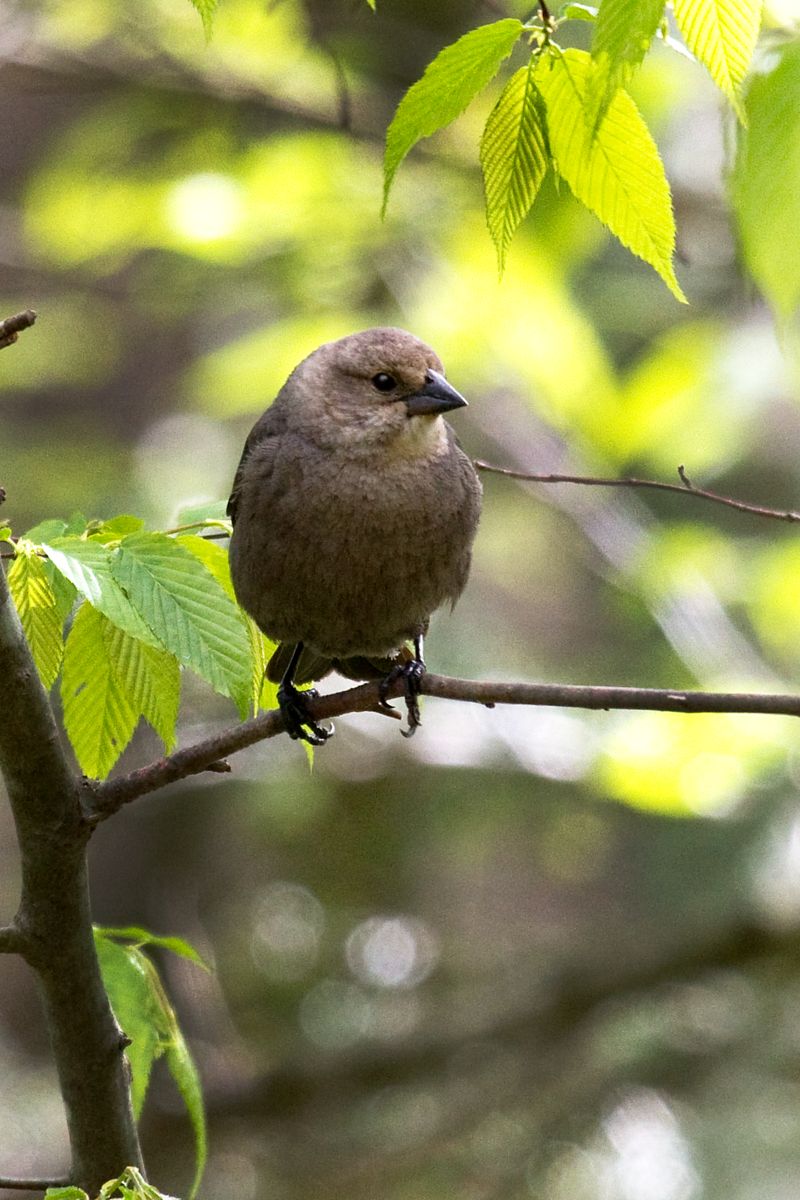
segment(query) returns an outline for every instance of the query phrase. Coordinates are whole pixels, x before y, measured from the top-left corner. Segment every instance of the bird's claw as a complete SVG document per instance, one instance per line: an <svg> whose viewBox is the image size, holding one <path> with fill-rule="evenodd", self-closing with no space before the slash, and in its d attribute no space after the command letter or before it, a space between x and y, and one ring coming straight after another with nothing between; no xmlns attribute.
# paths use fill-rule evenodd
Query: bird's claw
<svg viewBox="0 0 800 1200"><path fill-rule="evenodd" d="M286 731L293 740L302 740L314 746L323 745L334 733L334 726L326 727L321 725L312 718L307 703L318 695L317 689L300 690L291 684L283 684L278 689L277 698Z"/></svg>
<svg viewBox="0 0 800 1200"><path fill-rule="evenodd" d="M388 692L397 679L402 678L404 683L404 695L408 719L408 728L399 730L406 739L412 737L421 723L420 711L418 698L420 694L421 681L426 669L424 661L420 658L396 664L381 682L379 688L379 702L382 709L395 712L387 698Z"/></svg>

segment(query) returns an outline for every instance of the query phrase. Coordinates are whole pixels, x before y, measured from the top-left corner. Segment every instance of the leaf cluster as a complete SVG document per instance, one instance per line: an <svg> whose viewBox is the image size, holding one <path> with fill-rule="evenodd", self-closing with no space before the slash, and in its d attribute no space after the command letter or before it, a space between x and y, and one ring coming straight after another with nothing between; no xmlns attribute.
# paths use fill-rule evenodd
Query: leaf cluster
<svg viewBox="0 0 800 1200"><path fill-rule="evenodd" d="M226 552L205 534L229 534L230 526L215 516L196 520L168 533L146 531L142 519L124 515L105 521L88 521L78 513L68 521L47 520L11 542L15 555L8 574L9 585L42 682L49 691L59 676L65 727L82 770L92 777L105 778L129 742L141 718L148 722L168 751L174 747L182 669L190 669L222 696L232 699L242 717L273 700L270 689L264 687L264 667L272 646L235 603Z"/></svg>
<svg viewBox="0 0 800 1200"><path fill-rule="evenodd" d="M508 79L486 123L480 142L488 224L502 274L513 235L528 213L549 170L626 246L654 268L679 300L685 300L673 268L675 225L669 186L656 144L626 87L657 36L668 44L677 45L668 30L665 0L603 0L599 7L567 2L557 19L542 15L527 23L510 17L480 26L443 49L401 100L387 133L384 169L384 209L399 164L416 143L452 122L497 74L519 43L525 45L525 60ZM747 115L742 90L760 31L761 0L673 0L673 18L684 42L678 46L705 66L743 124ZM578 19L593 24L591 51L562 48L556 39L561 24Z"/></svg>

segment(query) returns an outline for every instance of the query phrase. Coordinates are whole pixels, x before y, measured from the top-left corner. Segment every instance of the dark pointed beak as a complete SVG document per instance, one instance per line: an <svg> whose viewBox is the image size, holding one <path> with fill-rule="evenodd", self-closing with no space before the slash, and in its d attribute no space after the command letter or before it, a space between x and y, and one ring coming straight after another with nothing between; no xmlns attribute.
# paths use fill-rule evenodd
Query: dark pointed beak
<svg viewBox="0 0 800 1200"><path fill-rule="evenodd" d="M433 370L427 370L424 386L418 391L405 398L405 402L409 416L432 414L440 414L467 405L466 399L447 382L443 375Z"/></svg>

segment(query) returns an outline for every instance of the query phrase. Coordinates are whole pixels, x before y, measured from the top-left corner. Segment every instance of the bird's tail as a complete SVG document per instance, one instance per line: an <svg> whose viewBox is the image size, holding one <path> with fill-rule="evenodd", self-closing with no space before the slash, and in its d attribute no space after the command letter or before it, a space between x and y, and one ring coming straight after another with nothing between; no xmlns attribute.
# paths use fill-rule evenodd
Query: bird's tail
<svg viewBox="0 0 800 1200"><path fill-rule="evenodd" d="M398 662L408 661L413 657L408 647L402 646L396 655L389 657L374 657L356 656L340 659L325 658L309 647L304 647L292 680L298 685L318 681L334 670L345 677L355 681L383 679ZM280 682L289 664L294 647L292 642L279 643L269 661L266 673L269 680L276 683Z"/></svg>

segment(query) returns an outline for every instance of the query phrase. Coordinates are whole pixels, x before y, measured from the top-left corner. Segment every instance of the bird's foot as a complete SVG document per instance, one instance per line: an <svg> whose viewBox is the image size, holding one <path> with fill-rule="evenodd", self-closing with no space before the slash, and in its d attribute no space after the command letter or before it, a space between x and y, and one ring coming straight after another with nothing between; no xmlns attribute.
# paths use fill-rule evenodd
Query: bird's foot
<svg viewBox="0 0 800 1200"><path fill-rule="evenodd" d="M408 728L400 731L404 737L411 738L421 724L419 698L422 678L426 670L425 662L419 657L395 665L379 685L380 705L385 709L394 711L387 698L390 688L401 677L404 683L404 695L408 719Z"/></svg>
<svg viewBox="0 0 800 1200"><path fill-rule="evenodd" d="M334 726L324 727L314 720L309 711L308 702L318 695L317 689L300 690L290 683L282 683L278 688L277 699L287 732L293 740L303 740L314 746L323 745L334 733Z"/></svg>

